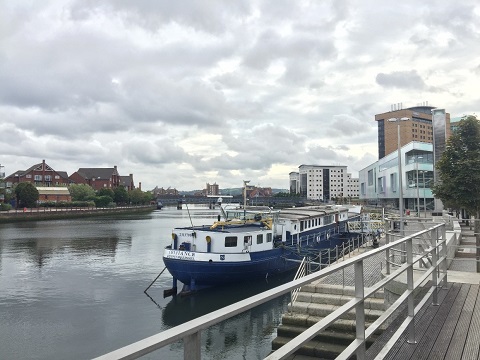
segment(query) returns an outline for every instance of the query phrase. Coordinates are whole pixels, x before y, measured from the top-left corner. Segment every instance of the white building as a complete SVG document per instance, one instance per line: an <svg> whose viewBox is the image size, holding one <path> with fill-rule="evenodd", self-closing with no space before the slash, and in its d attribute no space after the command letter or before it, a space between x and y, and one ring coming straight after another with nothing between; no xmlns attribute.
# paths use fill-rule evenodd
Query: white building
<svg viewBox="0 0 480 360"><path fill-rule="evenodd" d="M404 208L414 211L419 207L422 212L425 208L429 210L434 210L434 200L430 186L433 184L433 145L429 143L419 142L411 142L401 148L402 180ZM366 200L369 204L377 204L383 206L390 206L398 208L399 201L400 197L398 171L398 153L395 151L363 169L359 171L360 193L360 199Z"/></svg>
<svg viewBox="0 0 480 360"><path fill-rule="evenodd" d="M334 198L359 197L359 180L351 177L351 174L347 173L347 166L332 166L310 165L299 165L299 172L292 172L289 174L290 184L290 192L299 194L313 200L321 200L327 202Z"/></svg>

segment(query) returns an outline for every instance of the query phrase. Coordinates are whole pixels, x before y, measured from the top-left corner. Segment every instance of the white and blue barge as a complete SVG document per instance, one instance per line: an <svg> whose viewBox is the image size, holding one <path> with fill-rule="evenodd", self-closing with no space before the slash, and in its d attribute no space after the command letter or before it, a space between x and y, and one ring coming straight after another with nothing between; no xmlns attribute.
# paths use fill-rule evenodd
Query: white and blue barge
<svg viewBox="0 0 480 360"><path fill-rule="evenodd" d="M202 288L272 276L296 269L303 258L325 249L332 249L343 244L359 234L349 232L348 223L352 218L348 208L339 206L312 206L274 210L267 207L252 207L236 205L226 205L221 208L223 217L209 225L183 227L173 229L171 244L165 248L163 260L173 279L173 288L165 291L164 296L177 293L177 281L183 282L183 292L195 291Z"/></svg>

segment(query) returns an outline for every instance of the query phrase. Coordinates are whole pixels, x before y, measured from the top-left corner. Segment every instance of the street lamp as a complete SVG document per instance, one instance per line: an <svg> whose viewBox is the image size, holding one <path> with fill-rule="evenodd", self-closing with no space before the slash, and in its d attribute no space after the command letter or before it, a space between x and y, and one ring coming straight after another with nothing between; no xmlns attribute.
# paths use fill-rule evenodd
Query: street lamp
<svg viewBox="0 0 480 360"><path fill-rule="evenodd" d="M403 212L404 210L403 205L403 189L402 176L403 178L402 169L401 149L400 134L400 121L407 121L411 119L407 117L403 117L401 118L391 118L387 120L390 122L397 122L397 138L398 146L397 150L398 158L398 163L399 185L399 202L400 224L400 231L401 235L404 235Z"/></svg>
<svg viewBox="0 0 480 360"><path fill-rule="evenodd" d="M423 156L417 156L416 159L416 183L417 201L417 216L420 217L420 211L419 194L419 184L418 161L419 159L423 159ZM425 207L425 202L424 205Z"/></svg>

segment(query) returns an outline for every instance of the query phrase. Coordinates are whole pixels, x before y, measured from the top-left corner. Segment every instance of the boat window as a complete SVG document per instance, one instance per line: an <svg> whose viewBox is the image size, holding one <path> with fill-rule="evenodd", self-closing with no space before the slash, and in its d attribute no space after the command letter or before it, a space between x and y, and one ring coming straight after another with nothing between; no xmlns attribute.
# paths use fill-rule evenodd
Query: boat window
<svg viewBox="0 0 480 360"><path fill-rule="evenodd" d="M257 237L257 244L262 244L263 242L263 234L258 234Z"/></svg>
<svg viewBox="0 0 480 360"><path fill-rule="evenodd" d="M267 236L267 242L272 242L272 233L268 233L266 234Z"/></svg>
<svg viewBox="0 0 480 360"><path fill-rule="evenodd" d="M304 221L301 221L300 224L300 231L303 231L304 229Z"/></svg>
<svg viewBox="0 0 480 360"><path fill-rule="evenodd" d="M253 244L252 243L252 236L250 235L246 235L248 236L244 236L244 244L249 245Z"/></svg>
<svg viewBox="0 0 480 360"><path fill-rule="evenodd" d="M237 245L237 237L235 236L227 236L229 237L225 237L225 247L236 247Z"/></svg>

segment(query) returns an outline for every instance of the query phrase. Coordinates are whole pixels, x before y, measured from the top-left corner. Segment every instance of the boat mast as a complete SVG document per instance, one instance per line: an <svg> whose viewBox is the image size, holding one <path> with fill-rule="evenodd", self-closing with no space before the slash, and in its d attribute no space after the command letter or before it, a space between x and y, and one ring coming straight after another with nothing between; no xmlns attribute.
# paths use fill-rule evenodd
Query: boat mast
<svg viewBox="0 0 480 360"><path fill-rule="evenodd" d="M243 181L244 183L244 209L246 208L247 196L247 184L251 181L249 180L245 180Z"/></svg>

